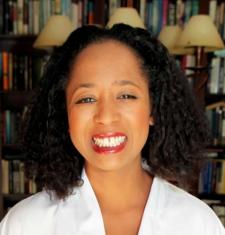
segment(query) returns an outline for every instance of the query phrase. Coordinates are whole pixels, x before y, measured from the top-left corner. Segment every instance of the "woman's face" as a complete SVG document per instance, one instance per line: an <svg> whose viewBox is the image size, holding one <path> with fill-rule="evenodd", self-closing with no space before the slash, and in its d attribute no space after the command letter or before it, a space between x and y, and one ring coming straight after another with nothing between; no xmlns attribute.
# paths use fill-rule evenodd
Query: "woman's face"
<svg viewBox="0 0 225 235"><path fill-rule="evenodd" d="M112 41L108 41L90 45L84 49L78 56L74 65L73 65L66 91L67 106L70 137L74 145L84 158L86 167L110 171L120 169L129 165L141 164L141 151L146 141L149 130L149 126L154 122L150 116L150 102L147 81L144 74L141 69L139 61L131 49L118 42Z"/></svg>

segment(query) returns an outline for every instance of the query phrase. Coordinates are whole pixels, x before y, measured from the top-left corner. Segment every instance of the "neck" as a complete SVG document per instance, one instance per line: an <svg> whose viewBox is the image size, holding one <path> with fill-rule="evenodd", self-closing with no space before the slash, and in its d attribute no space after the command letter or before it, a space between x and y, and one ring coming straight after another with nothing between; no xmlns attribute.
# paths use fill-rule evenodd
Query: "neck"
<svg viewBox="0 0 225 235"><path fill-rule="evenodd" d="M86 164L85 167L86 173L88 177L96 196L100 206L102 210L113 211L111 212L117 213L138 207L144 207L147 200L152 182L152 178L142 167L140 162L137 164L130 164L133 166L127 166L123 168L116 170L111 171L107 171L96 169L95 170L91 169Z"/></svg>

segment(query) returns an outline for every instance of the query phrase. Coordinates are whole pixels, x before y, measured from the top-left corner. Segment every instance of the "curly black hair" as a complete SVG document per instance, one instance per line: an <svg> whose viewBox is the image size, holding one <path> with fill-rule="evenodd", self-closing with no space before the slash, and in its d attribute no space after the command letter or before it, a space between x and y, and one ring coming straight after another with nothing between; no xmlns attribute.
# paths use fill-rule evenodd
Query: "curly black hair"
<svg viewBox="0 0 225 235"><path fill-rule="evenodd" d="M183 182L192 175L202 155L204 148L209 140L209 133L207 123L203 112L197 105L193 94L187 80L172 56L162 44L146 30L132 27L122 24L118 24L110 29L105 29L94 26L84 26L72 32L66 42L54 51L45 67L42 78L24 119L23 130L23 144L26 157L26 174L28 178L34 178L39 185L47 190L53 190L59 198L64 198L72 192L73 187L81 184L81 173L84 163L84 159L71 142L68 130L68 122L66 105L65 90L71 69L79 53L85 48L91 44L104 42L108 40L114 40L131 48L142 62L142 66L149 80L149 93L151 97L152 111L154 122L145 145L142 151L142 157L148 165L152 174L167 179Z"/></svg>

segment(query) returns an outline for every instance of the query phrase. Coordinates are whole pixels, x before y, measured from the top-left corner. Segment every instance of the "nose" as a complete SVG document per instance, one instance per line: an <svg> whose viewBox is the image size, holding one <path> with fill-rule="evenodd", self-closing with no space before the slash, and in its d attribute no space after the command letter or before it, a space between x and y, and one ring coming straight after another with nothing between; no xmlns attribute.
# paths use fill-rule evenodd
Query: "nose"
<svg viewBox="0 0 225 235"><path fill-rule="evenodd" d="M100 101L99 102L96 106L96 110L94 118L94 121L100 124L107 125L115 122L119 120L119 111L117 105L112 101L106 98Z"/></svg>

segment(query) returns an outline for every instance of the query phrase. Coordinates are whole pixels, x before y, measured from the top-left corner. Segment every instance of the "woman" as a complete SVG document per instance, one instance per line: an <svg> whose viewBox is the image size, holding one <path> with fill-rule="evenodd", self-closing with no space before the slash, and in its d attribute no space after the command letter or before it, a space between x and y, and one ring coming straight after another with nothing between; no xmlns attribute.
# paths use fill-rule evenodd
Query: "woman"
<svg viewBox="0 0 225 235"><path fill-rule="evenodd" d="M9 211L0 226L0 235L56 235L86 235L150 235L220 235L225 234L224 229L213 211L201 201L166 181L168 179L178 182L182 185L192 176L201 156L201 151L209 139L205 120L195 104L187 82L164 47L146 31L120 24L109 30L90 26L85 26L73 32L63 46L57 49L47 64L37 95L27 114L25 121L24 140L27 156L27 176L36 179L37 183L43 187L43 191L22 201Z"/></svg>

